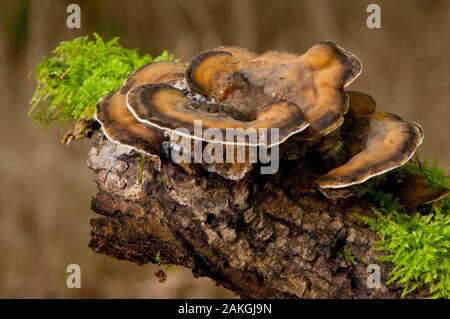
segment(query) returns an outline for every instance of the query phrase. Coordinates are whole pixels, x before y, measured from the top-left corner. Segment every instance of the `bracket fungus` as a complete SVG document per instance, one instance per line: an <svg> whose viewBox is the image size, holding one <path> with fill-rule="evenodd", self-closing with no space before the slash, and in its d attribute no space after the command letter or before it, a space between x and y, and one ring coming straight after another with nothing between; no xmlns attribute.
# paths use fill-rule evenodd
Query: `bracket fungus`
<svg viewBox="0 0 450 319"><path fill-rule="evenodd" d="M97 105L97 111L96 118L101 123L103 131L106 137L113 142L126 145L136 150L144 153L148 155L161 155L160 146L164 139L162 132L143 125L127 110L125 99L125 95L119 94L114 94L101 99Z"/></svg>
<svg viewBox="0 0 450 319"><path fill-rule="evenodd" d="M178 80L184 77L185 68L183 64L174 62L157 62L147 64L139 68L132 73L120 89L118 93L101 98L97 105L96 119L101 125L105 136L110 140L116 143L123 144L148 155L163 155L161 145L164 140L164 136L162 132L153 128L141 124L129 111L126 105L126 97L124 94L136 85L140 85L150 83L170 83Z"/></svg>
<svg viewBox="0 0 450 319"><path fill-rule="evenodd" d="M431 186L426 178L422 176L417 176L409 174L400 174L394 182L393 182L390 190L403 206L413 210L420 206L433 203L444 198L450 194L450 189L446 187L441 187Z"/></svg>
<svg viewBox="0 0 450 319"><path fill-rule="evenodd" d="M229 103L237 107L239 111L251 118L263 107L275 101L285 100L297 104L310 125L303 137L312 139L320 137L334 130L342 124L344 115L348 109L348 102L343 89L351 83L361 73L362 67L360 61L352 54L342 49L332 42L323 42L314 46L303 55L297 56L291 54L271 51L252 60L240 60L230 52L215 50L204 52L194 57L191 61L186 72L187 82L192 90L200 94L210 96L223 103Z"/></svg>
<svg viewBox="0 0 450 319"><path fill-rule="evenodd" d="M419 125L415 123L403 121L400 117L390 113L375 112L368 115L363 115L357 118L355 122L355 132L348 142L353 150L357 150L355 155L350 158L347 163L331 171L317 180L320 187L325 188L340 188L362 183L372 177L382 174L406 163L414 154L417 148L421 144L423 136Z"/></svg>
<svg viewBox="0 0 450 319"><path fill-rule="evenodd" d="M136 87L129 91L127 95L127 106L138 120L153 127L189 138L201 140L205 142L213 142L224 144L251 146L264 146L268 148L283 142L292 135L302 131L308 126L297 106L292 103L281 101L267 105L258 112L253 121L241 121L221 112L210 113L204 111L204 108L195 105L195 101L189 100L187 95L180 90L166 84L149 84ZM221 139L217 140L206 134L205 130L215 130L213 136L221 135L223 137L227 136L227 130L233 131L233 140ZM276 143L271 135L271 131L266 128L276 128L279 133ZM195 121L201 121L201 134L194 134L195 128ZM254 129L257 135L254 141L249 140L248 129ZM184 130L176 130L181 127Z"/></svg>
<svg viewBox="0 0 450 319"><path fill-rule="evenodd" d="M210 144L235 147L242 146L248 149L263 149L270 151L280 144L287 150L302 148L300 157L314 151L319 152L328 148L327 156L322 154L323 159L331 158L329 166L316 173L314 184L322 190L348 187L360 183L402 165L412 157L424 138L419 124L402 120L398 115L376 111L376 104L372 97L364 93L344 90L361 74L362 68L359 58L329 40L315 45L302 55L275 51L258 54L239 47L227 46L200 53L192 58L186 65L174 62L161 62L148 64L133 72L118 93L102 99L98 104L97 117L107 138L145 153L159 155L163 153L163 141L169 141L172 148L182 148L180 137L187 139L187 144L200 143L203 151ZM255 162L250 162L248 154L243 162L237 162L235 157L228 163L195 162L207 170L233 180L243 178ZM295 157L282 152L280 160L289 161ZM256 130L257 140L249 139L248 130ZM223 139L229 129L234 131L233 139ZM200 132L196 132L196 123L201 123ZM273 129L278 134L274 140Z"/></svg>

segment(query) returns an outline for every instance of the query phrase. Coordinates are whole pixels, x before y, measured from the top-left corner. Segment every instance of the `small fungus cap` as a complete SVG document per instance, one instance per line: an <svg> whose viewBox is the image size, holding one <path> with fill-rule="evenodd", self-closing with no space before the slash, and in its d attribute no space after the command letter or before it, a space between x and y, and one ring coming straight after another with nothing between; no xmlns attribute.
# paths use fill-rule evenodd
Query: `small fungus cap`
<svg viewBox="0 0 450 319"><path fill-rule="evenodd" d="M243 63L236 57L232 53L225 51L212 50L203 52L193 57L190 62L186 71L186 80L188 85L192 91L201 95L211 97L211 96L218 97L221 81L234 71L242 67Z"/></svg>
<svg viewBox="0 0 450 319"><path fill-rule="evenodd" d="M341 166L334 169L317 180L318 185L322 188L340 188L362 183L370 178L387 172L406 163L414 154L423 139L422 129L418 124L405 121L395 114L377 112L362 116L356 119L355 130L353 137L345 142L354 144L352 149L360 149L348 162Z"/></svg>
<svg viewBox="0 0 450 319"><path fill-rule="evenodd" d="M97 121L101 124L103 132L107 138L113 142L124 145L148 155L161 155L161 144L165 139L162 131L147 126L139 122L128 109L126 105L126 94L133 86L149 83L173 82L184 78L185 68L183 64L175 62L155 62L146 64L135 70L128 78L120 89L118 93L104 97L98 102L96 116Z"/></svg>
<svg viewBox="0 0 450 319"><path fill-rule="evenodd" d="M140 123L128 110L126 106L126 100L125 95L119 94L115 94L103 98L98 102L97 107L96 120L102 125L102 129L106 137L110 140L116 143L128 146L140 152L150 155L161 155L160 146L165 139L161 131L153 129Z"/></svg>

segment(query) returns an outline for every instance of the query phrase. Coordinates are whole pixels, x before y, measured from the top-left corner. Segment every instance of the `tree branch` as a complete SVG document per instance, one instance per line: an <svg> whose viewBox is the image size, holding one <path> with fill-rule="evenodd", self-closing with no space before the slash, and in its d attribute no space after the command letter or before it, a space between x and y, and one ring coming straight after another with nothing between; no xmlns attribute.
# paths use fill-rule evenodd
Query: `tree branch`
<svg viewBox="0 0 450 319"><path fill-rule="evenodd" d="M226 180L214 174L190 175L176 165L162 161L156 157L148 158L140 171L139 155L127 148L100 138L89 153L88 165L94 172L99 191L92 201L92 209L102 216L91 221L92 229L90 246L95 252L139 263L163 263L179 265L190 268L195 276L207 276L243 297L258 298L395 298L401 295L400 287L385 286L390 268L377 260L378 255L371 250L371 244L378 238L358 219L357 215L372 215L369 205L358 197L332 200L310 187L304 173L308 171L308 163L300 162L283 165L277 174L268 176L251 173L238 182ZM367 268L368 264L378 264L381 268L381 289L370 289L366 283L368 276ZM344 248L354 256L354 261L344 257Z"/></svg>

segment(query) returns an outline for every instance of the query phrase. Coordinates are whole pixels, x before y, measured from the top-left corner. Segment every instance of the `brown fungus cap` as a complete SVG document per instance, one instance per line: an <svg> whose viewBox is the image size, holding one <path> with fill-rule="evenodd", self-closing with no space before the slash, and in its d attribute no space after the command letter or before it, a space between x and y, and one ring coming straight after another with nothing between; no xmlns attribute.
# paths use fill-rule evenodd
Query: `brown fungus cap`
<svg viewBox="0 0 450 319"><path fill-rule="evenodd" d="M218 86L229 74L238 69L244 67L245 64L259 56L255 53L248 50L248 49L236 46L222 46L215 49L203 52L197 55L192 58L186 71L186 80L192 91L205 96L215 96L220 88Z"/></svg>
<svg viewBox="0 0 450 319"><path fill-rule="evenodd" d="M102 129L106 137L110 140L116 143L122 144L149 155L161 155L161 144L164 140L164 136L162 131L147 126L139 122L128 109L126 105L126 98L125 94L134 86L143 84L152 83L171 82L183 79L186 67L183 64L175 62L155 62L144 65L133 72L125 82L124 86L120 88L118 93L102 98L97 105L96 119L102 125Z"/></svg>
<svg viewBox="0 0 450 319"><path fill-rule="evenodd" d="M230 74L234 71L242 67L242 61L241 61L231 53L226 51L210 50L199 54L192 58L186 71L186 81L192 91L201 95L211 97L218 97L221 83Z"/></svg>
<svg viewBox="0 0 450 319"><path fill-rule="evenodd" d="M351 143L354 150L359 150L348 162L341 166L334 169L317 180L318 185L322 188L340 188L362 183L370 178L384 173L402 165L408 161L414 154L419 145L422 143L423 137L421 128L418 124L411 122L406 122L396 115L389 113L382 113L377 112L357 118L355 125L355 132L350 139L345 142Z"/></svg>
<svg viewBox="0 0 450 319"><path fill-rule="evenodd" d="M222 112L207 112L204 107L191 100L181 91L169 85L163 84L150 84L133 88L127 95L127 106L139 121L154 127L190 138L210 142L218 142L222 144L257 146L271 147L285 141L288 137L305 129L309 125L303 118L301 112L295 104L282 101L267 105L258 112L253 120L247 121L236 119ZM227 129L235 129L236 136L242 133L244 140L227 141L222 140L218 141L200 136L193 135L195 120L201 120L203 132L207 129L217 129L221 131L223 137L226 137ZM245 132L253 128L258 135L256 144L246 138ZM279 129L279 139L272 143L271 128ZM180 133L179 128L187 129L190 133ZM262 134L266 134L265 139L261 140ZM268 129L265 133L263 129Z"/></svg>
<svg viewBox="0 0 450 319"><path fill-rule="evenodd" d="M349 102L350 110L356 114L353 115L357 116L364 115L368 115L374 113L376 109L376 102L373 97L365 93L356 91L345 91L349 98Z"/></svg>
<svg viewBox="0 0 450 319"><path fill-rule="evenodd" d="M187 83L193 91L199 94L220 98L225 93L220 91L222 84L232 72L242 69L271 67L291 62L298 59L298 55L276 51L269 51L261 55L252 52L245 48L234 46L222 46L213 50L203 52L193 57L190 62L186 74Z"/></svg>
<svg viewBox="0 0 450 319"><path fill-rule="evenodd" d="M185 74L186 68L182 63L174 62L153 62L144 65L134 71L128 78L118 93L125 94L133 87L145 84L152 83L167 83L172 82L183 79Z"/></svg>
<svg viewBox="0 0 450 319"><path fill-rule="evenodd" d="M125 95L119 94L114 94L101 99L97 105L97 111L96 116L97 120L102 126L103 132L108 139L116 143L122 144L149 155L161 155L160 145L164 141L164 137L161 131L148 127L138 121L129 111L126 106L126 100Z"/></svg>
<svg viewBox="0 0 450 319"><path fill-rule="evenodd" d="M186 74L188 84L193 91L212 97L221 102L230 104L241 112L253 117L263 106L280 101L286 101L298 105L303 112L306 120L311 126L300 135L307 139L313 139L333 131L343 123L343 115L348 111L348 104L347 97L343 90L347 86L361 73L361 63L354 55L344 50L332 42L323 42L314 46L301 56L296 56L289 53L270 51L252 60L246 61L241 61L228 52L220 51L211 51L205 52L193 58L189 65Z"/></svg>
<svg viewBox="0 0 450 319"><path fill-rule="evenodd" d="M406 175L401 174L397 178L393 186L392 192L398 199L401 204L410 209L415 209L420 206L436 202L445 198L450 194L450 189L445 187L434 187L430 185L426 178L422 176Z"/></svg>

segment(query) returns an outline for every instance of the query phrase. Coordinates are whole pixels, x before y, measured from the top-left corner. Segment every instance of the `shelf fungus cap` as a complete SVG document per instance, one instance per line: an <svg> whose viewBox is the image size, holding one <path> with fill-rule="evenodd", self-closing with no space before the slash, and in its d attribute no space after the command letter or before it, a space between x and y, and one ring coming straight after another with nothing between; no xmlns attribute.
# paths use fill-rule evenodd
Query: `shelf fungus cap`
<svg viewBox="0 0 450 319"><path fill-rule="evenodd" d="M121 144L148 155L161 155L161 143L165 140L161 131L146 126L138 121L129 111L126 106L126 99L125 95L119 94L114 94L109 96L104 97L98 102L97 107L96 119L101 124L103 132L108 139L116 143Z"/></svg>
<svg viewBox="0 0 450 319"><path fill-rule="evenodd" d="M185 74L186 68L182 63L176 62L152 62L142 66L134 71L128 78L123 85L119 91L120 94L125 94L133 87L145 84L152 83L165 83L174 82L183 79Z"/></svg>
<svg viewBox="0 0 450 319"><path fill-rule="evenodd" d="M405 174L400 174L395 180L392 193L398 198L401 204L410 209L415 209L420 206L433 203L443 199L450 194L450 189L446 187L438 187L430 185L428 181L425 177Z"/></svg>
<svg viewBox="0 0 450 319"><path fill-rule="evenodd" d="M389 113L376 112L366 116L362 116L356 120L355 127L355 133L348 141L353 149L358 150L354 156L345 164L334 169L325 175L318 178L317 183L321 188L342 188L361 183L375 176L382 174L402 165L408 161L414 154L423 139L422 129L417 123L403 121L399 116Z"/></svg>
<svg viewBox="0 0 450 319"><path fill-rule="evenodd" d="M217 101L229 104L242 112L246 112L250 117L256 113L267 104L282 101L293 103L299 106L310 127L299 135L306 139L314 139L327 134L336 129L343 123L343 116L348 110L348 99L344 90L362 71L361 63L356 56L338 46L333 42L327 41L315 45L302 55L297 56L290 53L271 51L265 53L254 59L247 61L241 61L228 52L222 51L208 51L194 57L188 66L186 74L187 82L191 89L200 94L215 98Z"/></svg>
<svg viewBox="0 0 450 319"><path fill-rule="evenodd" d="M215 50L209 50L201 53L193 57L190 62L186 71L186 81L191 90L201 95L218 97L220 93L220 87L223 80L227 78L229 74L242 67L243 61L242 61L231 53L227 51Z"/></svg>
<svg viewBox="0 0 450 319"><path fill-rule="evenodd" d="M336 69L341 71L333 74L342 81L344 88L350 85L362 72L362 66L361 62L357 56L341 47L332 41L325 41L315 45L308 50L305 54L300 58L314 70L328 69L331 73L335 73Z"/></svg>
<svg viewBox="0 0 450 319"><path fill-rule="evenodd" d="M265 107L250 121L245 121L235 118L219 110L221 106L208 104L200 105L195 101L191 100L185 93L167 84L150 84L136 87L129 91L127 95L127 107L139 121L153 127L192 139L223 144L253 146L263 146L269 148L283 142L292 135L304 130L308 125L297 105L283 101L270 104ZM211 107L220 111L217 112L208 112ZM233 140L229 139L231 132Z"/></svg>
<svg viewBox="0 0 450 319"><path fill-rule="evenodd" d="M202 52L194 56L191 60L186 71L186 80L191 90L204 96L213 96L217 97L219 93L221 83L230 74L236 70L243 67L250 61L258 57L258 54L250 51L248 49L236 46L222 46L212 50Z"/></svg>
<svg viewBox="0 0 450 319"><path fill-rule="evenodd" d="M295 104L298 99L297 105L302 101L305 117L311 125L305 132L299 135L305 139L315 139L325 135L339 128L344 121L343 117L347 112L349 108L349 96L344 92L344 88L350 85L362 72L362 65L359 59L355 55L339 46L335 43L331 41L326 41L315 45L299 58L304 70L302 73L301 82L305 83L303 90L296 90L292 96L287 99L291 98Z"/></svg>
<svg viewBox="0 0 450 319"><path fill-rule="evenodd" d="M154 128L149 127L139 122L127 108L125 95L133 86L151 83L165 83L174 82L183 79L186 67L182 64L177 62L153 62L144 65L134 71L128 78L120 89L118 93L104 97L98 102L97 107L96 119L101 124L103 132L107 138L113 142L121 144L148 155L163 155L161 144L165 139L163 132Z"/></svg>

